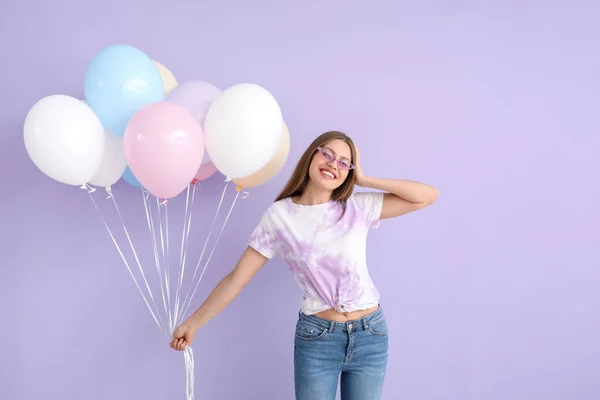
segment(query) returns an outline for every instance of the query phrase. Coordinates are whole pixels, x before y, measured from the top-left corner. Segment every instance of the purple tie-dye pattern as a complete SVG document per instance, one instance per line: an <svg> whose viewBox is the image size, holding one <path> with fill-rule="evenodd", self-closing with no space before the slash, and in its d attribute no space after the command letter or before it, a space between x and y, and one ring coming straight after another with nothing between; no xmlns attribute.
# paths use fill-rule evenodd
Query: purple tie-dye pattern
<svg viewBox="0 0 600 400"><path fill-rule="evenodd" d="M362 221L370 228L376 227L379 223L383 201L383 193L378 193L375 195L372 193L366 193L358 193L354 195L354 203L357 208L358 213L363 215Z"/></svg>
<svg viewBox="0 0 600 400"><path fill-rule="evenodd" d="M280 241L276 230L270 221L270 218L267 211L259 224L255 229L249 240L249 245L267 258L272 258L277 253Z"/></svg>
<svg viewBox="0 0 600 400"><path fill-rule="evenodd" d="M319 226L321 230L330 229L334 229L343 235L350 230L361 228L368 228L371 223L366 217L366 213L360 210L354 202L348 201L345 205L338 202L331 202L326 213L323 217Z"/></svg>
<svg viewBox="0 0 600 400"><path fill-rule="evenodd" d="M347 202L345 209L340 208L340 212L345 213L341 216L340 223L344 229L354 229L358 228L357 224L361 224L364 218L360 218L360 215L354 202ZM361 225L365 226L364 224Z"/></svg>
<svg viewBox="0 0 600 400"><path fill-rule="evenodd" d="M378 216L382 201L374 194L361 194L352 196L345 205L334 201L314 206L306 206L295 204L290 198L276 203L265 214L250 238L250 245L270 259L278 251L289 267L304 295L305 312L313 313L342 306L347 310L351 310L378 304L379 294L369 276L365 262L366 240L366 231L378 222Z"/></svg>
<svg viewBox="0 0 600 400"><path fill-rule="evenodd" d="M340 305L351 304L357 301L362 293L360 285L360 278L355 268L351 266L349 260L346 260L340 256L322 256L308 265L308 271L312 279L312 286L318 294L322 301L332 308L335 308Z"/></svg>
<svg viewBox="0 0 600 400"><path fill-rule="evenodd" d="M298 282L309 296L315 296L331 308L344 304L355 302L363 293L360 277L352 261L345 258L341 255L329 255L321 249L313 247L311 243L303 242L291 247L288 242L281 250L281 256L288 264L290 269Z"/></svg>
<svg viewBox="0 0 600 400"><path fill-rule="evenodd" d="M260 227L253 239L253 244L257 246L261 251L270 250L274 248L275 242L274 237L265 227Z"/></svg>

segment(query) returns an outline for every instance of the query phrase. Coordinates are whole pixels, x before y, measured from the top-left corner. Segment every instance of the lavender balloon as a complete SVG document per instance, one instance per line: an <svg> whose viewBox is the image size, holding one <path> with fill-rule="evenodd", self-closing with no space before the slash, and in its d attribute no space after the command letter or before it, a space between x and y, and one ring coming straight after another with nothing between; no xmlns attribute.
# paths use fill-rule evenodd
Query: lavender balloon
<svg viewBox="0 0 600 400"><path fill-rule="evenodd" d="M177 104L186 108L196 117L203 127L205 117L214 100L218 98L223 93L217 87L209 83L202 81L189 81L178 86L167 96L166 101L172 103ZM205 152L202 164L196 176L196 181L202 181L213 175L217 171L211 161L207 152Z"/></svg>

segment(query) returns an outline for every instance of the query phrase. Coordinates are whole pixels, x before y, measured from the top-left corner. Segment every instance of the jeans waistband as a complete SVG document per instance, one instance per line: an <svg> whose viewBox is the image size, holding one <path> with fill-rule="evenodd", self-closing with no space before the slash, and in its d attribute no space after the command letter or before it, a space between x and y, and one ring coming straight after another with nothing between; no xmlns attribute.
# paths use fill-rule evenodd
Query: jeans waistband
<svg viewBox="0 0 600 400"><path fill-rule="evenodd" d="M369 323L384 317L382 309L380 305L376 310L362 318L345 322L336 322L328 320L312 315L306 315L300 312L299 317L300 320L310 321L313 324L329 331L332 332L337 330L346 331L350 328L351 329L359 328L368 329Z"/></svg>

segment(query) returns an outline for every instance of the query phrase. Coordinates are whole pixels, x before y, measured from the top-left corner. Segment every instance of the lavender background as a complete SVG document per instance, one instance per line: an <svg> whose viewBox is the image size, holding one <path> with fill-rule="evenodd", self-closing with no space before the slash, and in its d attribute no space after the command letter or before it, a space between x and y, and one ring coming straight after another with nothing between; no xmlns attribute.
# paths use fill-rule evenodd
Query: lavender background
<svg viewBox="0 0 600 400"><path fill-rule="evenodd" d="M2 91L0 119L1 229L0 308L0 399L184 399L184 356L169 349L148 313L85 193L46 178L28 159L22 140L22 123L29 108L40 98L57 92L82 97L85 67L102 47L120 42L135 45L171 69L179 80L204 79L222 88L241 82L255 82L269 89L281 103L292 138L291 158L280 175L238 204L193 305L197 305L234 265L262 211L277 194L306 145L325 129L347 130L361 146L366 173L389 177L405 177L432 183L442 191L438 203L430 209L384 224L369 237L369 262L389 320L392 341L385 399L478 400L534 399L587 400L600 398L600 247L598 106L600 102L599 3L592 1L402 1L372 2L228 1L168 2L155 0L45 1L4 0L0 8L0 35ZM196 345L196 399L293 399L293 330L299 302L296 285L279 258L266 267L232 305L198 334ZM149 253L138 191L124 184L114 188L141 252ZM207 225L224 183L217 176L202 189L195 226ZM204 239L200 231L189 251L197 256ZM175 202L171 215L181 215L181 202Z"/></svg>

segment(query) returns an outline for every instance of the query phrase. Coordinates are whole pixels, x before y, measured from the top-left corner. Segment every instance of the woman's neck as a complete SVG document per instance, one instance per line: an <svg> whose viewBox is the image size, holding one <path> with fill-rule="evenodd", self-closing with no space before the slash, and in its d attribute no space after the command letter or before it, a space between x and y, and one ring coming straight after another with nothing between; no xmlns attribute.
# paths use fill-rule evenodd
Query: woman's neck
<svg viewBox="0 0 600 400"><path fill-rule="evenodd" d="M299 204L308 206L321 204L326 203L330 201L332 192L318 188L314 188L313 186L309 184L304 191L295 201Z"/></svg>

